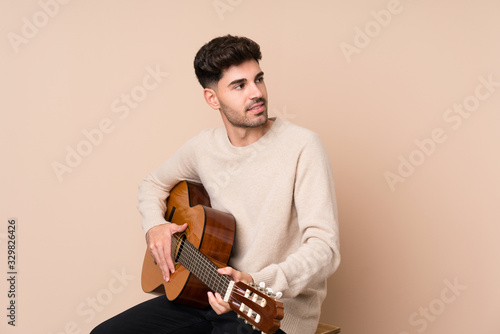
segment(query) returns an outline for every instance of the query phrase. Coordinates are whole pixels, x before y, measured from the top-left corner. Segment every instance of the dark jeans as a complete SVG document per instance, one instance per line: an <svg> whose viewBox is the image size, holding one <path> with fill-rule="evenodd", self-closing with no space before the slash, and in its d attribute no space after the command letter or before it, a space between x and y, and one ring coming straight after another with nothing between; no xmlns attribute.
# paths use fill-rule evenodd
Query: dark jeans
<svg viewBox="0 0 500 334"><path fill-rule="evenodd" d="M129 309L118 315L102 323L93 330L90 334L205 334L259 334L262 332L252 330L251 326L246 324L240 319L238 319L235 312L230 312L222 315L218 315L209 307L202 310L169 301L165 296L160 296L147 301ZM279 330L275 333L285 333Z"/></svg>

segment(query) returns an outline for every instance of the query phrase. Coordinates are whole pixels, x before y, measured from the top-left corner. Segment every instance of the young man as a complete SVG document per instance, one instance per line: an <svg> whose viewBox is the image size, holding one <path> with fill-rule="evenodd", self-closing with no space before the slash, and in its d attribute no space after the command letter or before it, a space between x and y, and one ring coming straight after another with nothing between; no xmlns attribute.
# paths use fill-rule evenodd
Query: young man
<svg viewBox="0 0 500 334"><path fill-rule="evenodd" d="M279 333L300 334L315 333L322 303L326 295L326 280L338 267L340 260L336 206L333 180L327 155L317 135L284 120L268 118L268 98L263 72L259 64L261 54L259 45L246 38L227 35L212 40L200 49L194 61L196 75L203 88L204 98L210 107L220 112L224 127L205 130L184 145L158 169L147 176L140 185L138 207L143 217L143 226L150 251L162 271L163 277L167 283L174 270L170 249L172 235L187 228L165 221L165 201L174 185L183 180L204 184L214 209L233 214L236 220L236 237L229 267L218 270L238 281L264 283L275 291L281 291L285 313ZM101 324L91 333L251 333L251 329L239 321L219 294L209 292L207 297L212 308L201 310L170 302L163 296L145 302Z"/></svg>

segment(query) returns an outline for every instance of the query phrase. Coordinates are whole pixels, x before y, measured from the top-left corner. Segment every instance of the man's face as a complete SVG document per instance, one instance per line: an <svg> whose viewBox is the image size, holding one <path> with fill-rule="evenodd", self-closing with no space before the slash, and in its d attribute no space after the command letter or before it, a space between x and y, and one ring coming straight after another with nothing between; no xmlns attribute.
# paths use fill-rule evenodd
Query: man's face
<svg viewBox="0 0 500 334"><path fill-rule="evenodd" d="M251 128L258 127L266 123L268 118L267 101L267 92L264 80L264 75L258 63L254 60L250 60L236 66L232 66L223 72L222 78L218 82L216 93L223 116L233 126L243 128Z"/></svg>

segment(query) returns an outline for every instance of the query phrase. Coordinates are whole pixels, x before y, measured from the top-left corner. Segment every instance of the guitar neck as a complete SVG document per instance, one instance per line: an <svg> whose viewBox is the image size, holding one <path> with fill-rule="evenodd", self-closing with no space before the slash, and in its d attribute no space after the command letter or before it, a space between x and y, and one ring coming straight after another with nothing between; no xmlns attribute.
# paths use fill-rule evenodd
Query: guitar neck
<svg viewBox="0 0 500 334"><path fill-rule="evenodd" d="M210 288L213 292L218 292L223 298L231 284L232 280L228 277L219 273L218 271L218 267L204 255L193 245L183 237L176 236L177 242L175 256L175 261L181 264Z"/></svg>
<svg viewBox="0 0 500 334"><path fill-rule="evenodd" d="M276 296L266 295L263 288L254 288L254 285L249 286L242 282L235 283L227 276L218 273L218 267L204 255L183 236L174 236L177 238L176 249L174 259L181 264L204 283L214 292L218 292L225 301L228 302L232 310L236 312L239 317L243 318L245 322L266 333L274 333L280 326L280 321L283 317L283 304L272 299Z"/></svg>

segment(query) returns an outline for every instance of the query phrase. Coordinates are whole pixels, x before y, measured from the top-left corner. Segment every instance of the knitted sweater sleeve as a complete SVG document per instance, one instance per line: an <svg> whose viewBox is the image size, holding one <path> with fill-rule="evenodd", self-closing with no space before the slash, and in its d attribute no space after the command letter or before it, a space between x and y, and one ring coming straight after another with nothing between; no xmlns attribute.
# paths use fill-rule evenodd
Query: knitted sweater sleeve
<svg viewBox="0 0 500 334"><path fill-rule="evenodd" d="M168 223L164 218L166 207L166 200L170 194L170 190L180 181L185 180L199 182L196 170L195 157L195 149L198 141L198 137L194 137L183 145L173 156L168 159L154 171L149 173L142 181L139 186L138 199L138 209L142 216L142 222L143 232L146 233L151 228L157 225Z"/></svg>
<svg viewBox="0 0 500 334"><path fill-rule="evenodd" d="M296 251L287 256L283 262L269 265L258 272L250 273L256 282L264 282L276 291L283 291L283 298L293 298L297 296L308 288L323 281L335 271L339 265L340 259L336 200L334 190L334 183L328 156L318 136L314 134L301 151L297 164L294 191L294 202L299 228L301 233L300 246Z"/></svg>

